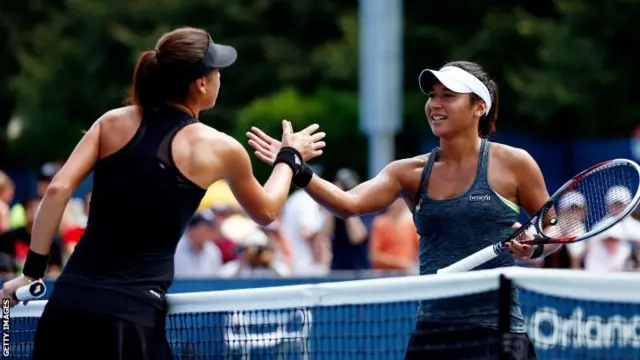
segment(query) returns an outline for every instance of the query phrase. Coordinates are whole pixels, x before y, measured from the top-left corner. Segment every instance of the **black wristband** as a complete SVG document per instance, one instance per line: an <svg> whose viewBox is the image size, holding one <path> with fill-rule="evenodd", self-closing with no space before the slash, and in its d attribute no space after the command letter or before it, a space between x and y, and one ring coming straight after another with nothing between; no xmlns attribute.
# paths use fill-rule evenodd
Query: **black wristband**
<svg viewBox="0 0 640 360"><path fill-rule="evenodd" d="M303 165L298 173L294 175L292 183L293 182L297 187L301 188L305 188L311 181L314 173L312 169L309 165L305 163Z"/></svg>
<svg viewBox="0 0 640 360"><path fill-rule="evenodd" d="M22 272L24 276L35 279L39 279L44 277L49 261L49 255L43 255L36 253L29 249L26 258Z"/></svg>
<svg viewBox="0 0 640 360"><path fill-rule="evenodd" d="M293 171L294 178L298 174L305 163L304 162L300 153L295 149L291 147L282 147L276 157L274 162L274 166L282 162L288 165Z"/></svg>
<svg viewBox="0 0 640 360"><path fill-rule="evenodd" d="M530 258L531 259L535 259L541 257L544 251L544 245L536 245L536 247L533 253Z"/></svg>

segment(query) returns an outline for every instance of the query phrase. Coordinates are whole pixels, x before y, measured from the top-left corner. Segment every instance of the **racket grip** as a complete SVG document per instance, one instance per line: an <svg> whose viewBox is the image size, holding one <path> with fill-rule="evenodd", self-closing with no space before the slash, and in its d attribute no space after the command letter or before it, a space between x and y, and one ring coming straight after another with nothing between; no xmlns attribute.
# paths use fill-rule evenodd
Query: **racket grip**
<svg viewBox="0 0 640 360"><path fill-rule="evenodd" d="M43 296L46 292L46 286L41 280L37 280L29 284L21 287L16 290L15 296L18 301L24 301L35 300Z"/></svg>
<svg viewBox="0 0 640 360"><path fill-rule="evenodd" d="M498 245L491 245L467 257L462 259L455 263L447 267L438 270L437 273L439 274L454 273L465 272L473 269L478 266L483 264L497 257L501 252L501 251Z"/></svg>

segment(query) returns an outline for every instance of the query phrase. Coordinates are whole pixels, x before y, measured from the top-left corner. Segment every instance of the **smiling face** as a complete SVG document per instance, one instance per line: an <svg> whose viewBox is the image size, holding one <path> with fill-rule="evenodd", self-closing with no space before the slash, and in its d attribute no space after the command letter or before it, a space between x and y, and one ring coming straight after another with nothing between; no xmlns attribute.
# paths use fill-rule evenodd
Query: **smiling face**
<svg viewBox="0 0 640 360"><path fill-rule="evenodd" d="M446 64L437 70L425 69L419 74L419 88L430 97L424 109L434 134L440 138L458 134L461 129L470 129L470 125L476 125L477 135L483 138L489 138L496 130L496 122L498 117L499 95L497 84L479 64L467 61L454 61Z"/></svg>
<svg viewBox="0 0 640 360"><path fill-rule="evenodd" d="M430 126L434 135L438 137L447 137L468 131L470 129L477 130L480 116L485 113L485 105L483 101L476 101L472 98L472 94L463 94L454 92L448 89L439 82L435 82L428 94L428 100L425 106L425 112Z"/></svg>

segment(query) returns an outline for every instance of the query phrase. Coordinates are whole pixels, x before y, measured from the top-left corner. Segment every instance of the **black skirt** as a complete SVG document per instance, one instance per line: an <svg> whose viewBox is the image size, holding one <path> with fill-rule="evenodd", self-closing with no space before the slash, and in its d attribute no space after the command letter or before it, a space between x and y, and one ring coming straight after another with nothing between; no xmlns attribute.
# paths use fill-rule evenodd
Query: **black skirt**
<svg viewBox="0 0 640 360"><path fill-rule="evenodd" d="M478 359L487 360L496 360L503 359L502 355L504 347L503 338L498 330L474 326L462 325L449 325L438 323L421 321L417 323L416 328L411 337L406 351L405 360L441 359L446 360ZM508 360L537 360L534 347L526 333L512 333L509 338L508 351Z"/></svg>
<svg viewBox="0 0 640 360"><path fill-rule="evenodd" d="M166 338L165 325L165 316L160 313L154 326L143 326L111 315L81 310L56 307L47 305L39 321L35 335L32 360L59 359L125 360L168 360L173 358L170 346Z"/></svg>

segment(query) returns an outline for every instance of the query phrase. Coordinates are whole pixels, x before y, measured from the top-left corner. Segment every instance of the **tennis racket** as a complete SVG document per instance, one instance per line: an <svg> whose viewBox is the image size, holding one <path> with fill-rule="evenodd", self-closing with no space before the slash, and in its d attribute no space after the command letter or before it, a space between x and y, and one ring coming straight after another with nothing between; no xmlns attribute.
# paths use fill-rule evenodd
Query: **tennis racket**
<svg viewBox="0 0 640 360"><path fill-rule="evenodd" d="M15 294L15 298L19 301L26 301L35 300L41 298L46 292L46 285L40 280L36 280L29 284L21 287L16 290Z"/></svg>
<svg viewBox="0 0 640 360"><path fill-rule="evenodd" d="M485 248L445 268L439 269L438 273L452 273L469 271L503 254L506 250L506 244L531 228L535 239L519 242L526 245L566 244L588 239L601 234L615 225L627 216L637 207L640 200L640 166L631 160L617 159L600 163L576 175L552 195L549 201L542 206L524 225L514 232L506 239Z"/></svg>

